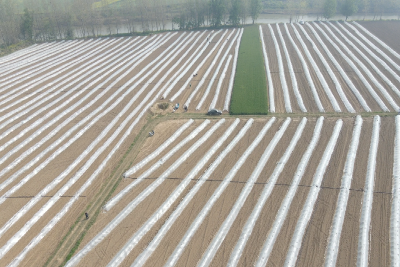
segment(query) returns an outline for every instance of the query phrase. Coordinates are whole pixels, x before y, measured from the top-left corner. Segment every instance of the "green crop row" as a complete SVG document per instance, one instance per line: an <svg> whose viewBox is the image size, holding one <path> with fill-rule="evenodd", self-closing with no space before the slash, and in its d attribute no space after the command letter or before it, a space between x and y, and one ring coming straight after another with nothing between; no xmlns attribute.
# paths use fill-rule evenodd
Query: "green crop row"
<svg viewBox="0 0 400 267"><path fill-rule="evenodd" d="M239 52L233 91L230 108L231 115L250 114L268 114L268 105L267 90L266 75L261 43L259 35L258 25L252 25L254 26L245 27L241 41Z"/></svg>

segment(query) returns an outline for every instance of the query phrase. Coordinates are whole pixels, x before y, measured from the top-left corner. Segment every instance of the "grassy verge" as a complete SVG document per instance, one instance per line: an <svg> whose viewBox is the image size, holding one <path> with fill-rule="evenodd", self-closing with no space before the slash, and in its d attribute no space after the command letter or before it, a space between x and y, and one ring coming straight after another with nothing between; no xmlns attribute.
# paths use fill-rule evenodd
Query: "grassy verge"
<svg viewBox="0 0 400 267"><path fill-rule="evenodd" d="M0 57L2 57L17 51L25 48L33 44L33 42L27 41L22 41L15 44L9 46L3 45L5 44L0 45Z"/></svg>
<svg viewBox="0 0 400 267"><path fill-rule="evenodd" d="M238 60L231 101L230 112L233 115L248 114L267 114L268 112L267 85L266 80L266 75L264 67L264 58L263 58L261 42L259 36L258 24L249 27L245 27L240 46Z"/></svg>
<svg viewBox="0 0 400 267"><path fill-rule="evenodd" d="M83 211L57 246L44 265L44 267L57 266L64 266L67 262L76 252L85 236L91 227L96 221L101 212L103 206L110 198L122 179L122 174L130 167L140 150L141 145L145 140L147 136L147 132L157 124L161 119L157 117L152 118L147 118L147 123L142 128L115 167L109 177L102 186L97 194L84 210L90 214L90 220L84 220L84 213Z"/></svg>

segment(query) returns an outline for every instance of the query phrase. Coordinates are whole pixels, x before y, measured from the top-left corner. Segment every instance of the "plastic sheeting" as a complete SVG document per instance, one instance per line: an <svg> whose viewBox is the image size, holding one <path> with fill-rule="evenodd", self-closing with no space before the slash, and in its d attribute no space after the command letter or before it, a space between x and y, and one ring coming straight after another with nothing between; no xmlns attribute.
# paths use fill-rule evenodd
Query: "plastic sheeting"
<svg viewBox="0 0 400 267"><path fill-rule="evenodd" d="M0 67L0 71L2 71L1 76L5 76L12 72L19 71L18 69L22 69L22 72L25 72L26 65L31 63L35 63L40 66L44 65L40 61L47 59L49 57L56 55L60 53L62 55L64 50L71 48L75 46L81 46L86 43L82 41L76 41L76 40L72 42L68 41L61 43L61 42L54 46L39 53L33 55L29 57L25 60L19 60L12 64L8 64ZM4 82L8 79L4 78L0 80L0 82ZM27 69L34 69L32 66ZM46 60L45 62L50 62L50 60ZM87 42L90 42L94 39L92 39ZM76 51L76 48L72 49ZM41 63L37 63L38 60Z"/></svg>
<svg viewBox="0 0 400 267"><path fill-rule="evenodd" d="M26 255L30 250L38 244L41 240L57 223L68 211L77 200L80 194L81 194L85 191L101 172L105 167L107 163L111 158L127 137L131 134L132 130L147 111L147 110L159 96L158 94L149 102L150 98L166 78L169 73L173 71L177 64L175 64L174 67L170 68L164 76L153 88L146 96L140 104L129 115L113 134L95 154L102 153L121 132L130 120L135 116L136 118L130 125L127 131L126 131L112 150L102 162L81 188L77 192L74 196L62 209L41 231L29 244L14 260L10 266L16 266ZM91 159L97 157L97 155L93 155ZM131 100L130 104L131 106L134 100ZM73 179L71 180L76 180L79 176ZM136 114L140 111L139 115L136 116ZM163 55L158 56L162 57Z"/></svg>
<svg viewBox="0 0 400 267"><path fill-rule="evenodd" d="M305 36L311 44L313 49L317 54L323 64L334 84L337 92L339 95L347 110L352 113L356 113L354 109L348 100L340 84L330 66L323 55L322 54L319 49L315 44L314 42L305 30L304 27L299 26L301 27L299 27Z"/></svg>
<svg viewBox="0 0 400 267"><path fill-rule="evenodd" d="M320 82L329 100L332 105L335 112L341 112L341 110L338 104L327 83L318 66L315 62L301 36L298 32L296 28L293 24L291 24L292 28L293 29L298 40L299 40L304 52L305 52L306 56L311 64L314 71L317 75L318 79Z"/></svg>
<svg viewBox="0 0 400 267"><path fill-rule="evenodd" d="M310 29L319 43L322 47L332 63L333 63L353 93L356 97L363 109L368 112L371 112L371 110L362 96L356 87L343 69L329 50L318 34L312 26L308 23L307 24L307 25ZM348 59L342 52L341 54L345 59L347 62L346 58ZM330 43L335 47L336 46L334 43Z"/></svg>
<svg viewBox="0 0 400 267"><path fill-rule="evenodd" d="M283 37L281 32L279 26L277 26L278 33L281 41L284 52L286 59L290 76L291 78L294 94L301 111L303 112L307 112L307 110L305 106L304 105L303 100L299 91L297 82L291 61L290 56L287 49L286 44Z"/></svg>
<svg viewBox="0 0 400 267"><path fill-rule="evenodd" d="M312 93L314 98L314 100L320 112L325 112L319 97L315 86L309 71L308 66L301 52L294 41L288 29L286 24L284 24L285 29L288 37L296 52L302 64L303 70L310 87Z"/></svg>
<svg viewBox="0 0 400 267"><path fill-rule="evenodd" d="M234 29L234 30L230 32L227 38L227 39L221 46L218 50L217 54L214 56L213 60L209 66L207 66L207 70L206 71L203 75L200 81L192 92L189 96L184 105L188 108L192 99L205 82L212 70L224 48L228 42L229 39L233 34L236 29ZM194 72L195 73L205 64L207 60L213 53L217 48L220 42L224 39L226 32L224 32L224 33L218 42L202 61L196 68ZM202 99L204 99L204 95L209 93L209 88L207 88L204 94Z"/></svg>
<svg viewBox="0 0 400 267"><path fill-rule="evenodd" d="M391 82L376 66L365 54L361 52L362 51L350 41L341 31L336 28L333 24L329 23L331 27L335 29L337 33L339 33L346 42L357 51L357 52L372 68L391 88L394 91L400 96L400 92L398 90ZM373 75L369 70L359 59L354 59L361 67L367 75L372 81L379 90L384 96L386 99L397 112L399 110L399 106L395 102L384 86L374 77L371 75ZM350 57L355 58L355 56L353 53L349 51ZM342 42L339 42L342 46L343 47L347 49Z"/></svg>
<svg viewBox="0 0 400 267"><path fill-rule="evenodd" d="M269 66L269 62L267 53L265 45L263 33L261 25L259 25L259 29L262 46L264 58L265 68L267 76L268 85L269 99L269 108L271 113L275 113L275 106L274 93L274 89L272 80L271 73Z"/></svg>
<svg viewBox="0 0 400 267"><path fill-rule="evenodd" d="M194 120L190 119L177 130L162 144L154 151L145 158L124 173L124 177L127 177L135 173L146 165L146 164L159 155L173 142L179 137L180 137L183 132L192 124L193 124Z"/></svg>
<svg viewBox="0 0 400 267"><path fill-rule="evenodd" d="M395 51L387 45L381 40L374 35L365 28L356 22L354 21L353 23L368 35L381 45L386 49L393 55L399 59L400 59L400 55Z"/></svg>
<svg viewBox="0 0 400 267"><path fill-rule="evenodd" d="M223 63L228 55L229 52L231 48L240 34L240 30L239 29L233 38L221 59L217 67L214 71L214 73L204 93L203 94L201 99L197 106L196 105L196 110L200 110L209 93L214 82L221 68ZM209 67L207 71L203 76L202 79L207 79L207 77L213 66L215 65L218 58L220 54L223 50L225 46L228 42L230 38L233 33L233 30L232 33L228 36L227 40L224 44L219 50L212 63ZM217 92L217 90L219 95L218 85L217 88L216 92ZM188 107L188 102L184 104Z"/></svg>
<svg viewBox="0 0 400 267"><path fill-rule="evenodd" d="M0 230L0 236L8 229L34 205L36 204L41 195L45 194L63 180L69 172L71 172L76 166L106 135L121 117L117 116L107 127L75 161L54 180L49 184L26 205L11 218ZM123 95L109 107L107 103L103 103L103 105L108 107L103 113L99 115L77 133L74 137L64 144L48 158L37 167L34 170L0 198L0 203L4 201L5 197L9 194L13 193L48 164L71 144L76 140L96 122L116 106L125 96ZM49 147L33 160L23 167L26 169L21 169L16 173L0 185L3 187L10 183L10 181L14 180L25 171L43 157L47 150L54 149L54 144L49 146ZM86 168L82 167L79 171L70 181L75 179L75 182L97 157L96 152L85 164ZM17 242L20 237L16 236L10 240L4 248L5 253ZM124 114L130 106L132 106L134 101L136 101L140 93L136 94L120 114ZM63 137L65 138L72 133L72 128ZM136 112L132 112L128 117L129 118L135 115L138 110L136 108ZM127 119L119 126L120 127L127 124ZM85 124L85 119L78 123ZM108 154L111 155L116 151L114 150ZM21 229L21 233L28 230L25 230ZM119 131L114 131L115 135ZM100 110L105 107L99 107ZM117 130L122 131L119 127ZM2 254L0 249L0 257ZM141 103L137 108L141 106ZM164 42L168 40L167 38Z"/></svg>
<svg viewBox="0 0 400 267"><path fill-rule="evenodd" d="M220 43L221 43L228 31L229 30L225 30L222 35L221 37L199 64L197 64L195 69L192 74L195 74L201 69L208 59L218 47ZM169 100L173 101L186 89L187 89L188 84L193 80L193 76L190 76L186 81L178 92L173 95ZM204 75L192 93L189 97L190 100L190 98L202 85L205 82ZM196 62L194 61L190 64L192 65ZM211 68L207 68L207 72L209 72L208 70ZM209 44L211 43L211 39L210 38ZM200 54L196 57L197 59L200 55ZM232 33L231 31L230 36Z"/></svg>
<svg viewBox="0 0 400 267"><path fill-rule="evenodd" d="M195 185L183 199L175 209L168 219L157 233L157 234L146 248L136 259L132 266L141 266L145 264L147 260L152 254L180 215L203 185L227 155L236 145L244 136L253 123L253 119L249 119L244 126L235 137L210 165Z"/></svg>
<svg viewBox="0 0 400 267"><path fill-rule="evenodd" d="M108 264L109 267L119 266L136 245L138 244L143 237L162 217L170 208L181 195L185 189L189 184L196 176L199 172L217 151L231 134L238 124L241 121L237 118L234 122L204 155L195 166L178 186L163 203L140 228L128 241L124 246ZM133 266L138 267L136 266L141 265L137 263L133 263Z"/></svg>
<svg viewBox="0 0 400 267"><path fill-rule="evenodd" d="M207 266L211 263L224 239L230 230L232 225L236 219L247 198L251 192L261 173L267 163L275 148L288 128L291 119L289 117L276 133L271 141L268 145L258 162L257 165L250 176L231 210L229 214L221 226L208 247L201 260L199 261L198 266ZM303 117L289 145L284 154L279 161L265 188L269 187L270 189L264 191L261 195L270 195L274 186L275 186L277 180L286 163L294 149L306 125L307 119Z"/></svg>
<svg viewBox="0 0 400 267"><path fill-rule="evenodd" d="M343 122L340 118L336 123L333 132L325 150L319 163L315 174L314 175L310 190L306 201L301 212L299 219L296 225L295 231L290 243L289 250L285 262L284 266L295 266L297 259L302 243L303 238L317 199L320 189L321 184L323 180L326 169L327 168L338 139L343 123ZM264 266L266 262L262 254L260 254L256 266Z"/></svg>
<svg viewBox="0 0 400 267"><path fill-rule="evenodd" d="M52 88L54 90L51 95L49 91L45 92L36 97L34 102L33 100L27 102L8 112L0 117L0 122L10 117L16 113L21 112L10 119L0 125L0 129L4 128L8 124L14 122L18 118L26 114L31 114L30 116L31 118L34 114L38 114L44 110L48 109L49 104L48 104L37 111L33 114L30 112L35 108L40 107L41 105L55 96L62 93L61 99L65 98L72 93L75 93L70 90L63 94L62 90L55 90L55 89L63 84L67 83L71 79L64 79L71 74L69 72L54 80L52 83L42 87L39 89L43 90L49 86L63 80L62 84L58 84ZM16 93L4 100L0 101L0 105L8 102L23 94L24 94L38 84L53 78L59 75L63 70L55 73L43 79L38 78L38 83L32 85L27 88ZM23 98L19 98L6 107L2 108L1 110L7 109L17 104L25 99L30 97L29 94ZM86 58L86 56L81 58L70 67L80 65ZM78 80L83 78L86 75L82 75ZM90 63L95 64L91 59ZM75 94L80 94L83 92L78 92ZM26 120L23 121L26 123Z"/></svg>
<svg viewBox="0 0 400 267"><path fill-rule="evenodd" d="M332 266L332 267L336 266L337 257L339 249L340 239L349 196L353 174L354 166L357 154L361 132L362 125L363 121L359 114L356 118L351 141L349 149L347 155L343 173L341 186L334 217L331 229L330 231L328 244L326 249L325 266L327 267Z"/></svg>
<svg viewBox="0 0 400 267"><path fill-rule="evenodd" d="M217 103L220 92L221 87L226 75L226 73L228 69L230 62L232 58L232 54L231 56L230 54L225 64L225 66L219 79L215 93L212 101L209 107L209 109L217 108L216 107Z"/></svg>
<svg viewBox="0 0 400 267"><path fill-rule="evenodd" d="M393 175L392 188L392 204L391 211L390 230L391 264L392 267L400 267L400 116L398 115L395 120L396 126L395 130L396 130L394 149Z"/></svg>
<svg viewBox="0 0 400 267"><path fill-rule="evenodd" d="M166 84L162 90L163 91L162 98L165 99L177 83L183 78L198 59L201 55L206 49L208 47L207 42L211 42L215 35L212 35L213 31L212 30L207 37L208 38L203 40L201 44L197 46L197 49L193 52L189 58L175 73L168 83ZM180 90L184 90L183 86ZM189 80L191 79L190 77Z"/></svg>
<svg viewBox="0 0 400 267"><path fill-rule="evenodd" d="M203 144L225 121L223 118L214 125L186 151L164 172L151 184L145 189L133 200L104 228L83 248L66 264L67 267L76 266L85 255L99 244L104 238L110 234L113 229L118 226L120 222L124 219L145 199L158 187L164 182L167 177L183 163L187 160L187 158Z"/></svg>
<svg viewBox="0 0 400 267"><path fill-rule="evenodd" d="M9 102L13 99L17 98L19 96L24 94L34 87L47 81L59 75L65 71L68 67L72 67L79 64L80 59L76 59L78 60L73 60L56 68L53 68L56 63L50 65L46 70L50 69L52 68L54 69L48 72L41 76L37 76L33 79L31 79L34 76L25 75L17 78L17 82L11 85L3 87L6 89L10 88L17 84L21 84L13 89L1 95L0 100L1 98L0 105L4 105L5 103ZM29 82L23 83L24 80L30 80ZM90 46L85 49L90 50ZM65 62L61 59L61 63ZM82 57L86 59L86 56Z"/></svg>
<svg viewBox="0 0 400 267"><path fill-rule="evenodd" d="M231 99L232 89L233 91L234 78L236 73L237 63L239 48L241 40L243 33L243 28L239 30L240 32L235 49L235 53L234 58L229 84L226 96L225 95L224 107L223 111L229 111L229 106Z"/></svg>
<svg viewBox="0 0 400 267"><path fill-rule="evenodd" d="M52 42L50 43L34 44L26 48L19 50L8 55L4 56L0 59L0 66L11 64L15 64L11 61L18 60L22 60L27 57L29 57L36 53L39 53L39 51L47 47L47 48L52 46L53 45L57 43L53 42Z"/></svg>
<svg viewBox="0 0 400 267"><path fill-rule="evenodd" d="M28 149L9 165L0 171L0 178L9 171L24 158L38 148L52 137L85 110L90 107L95 103L106 93L110 90L116 82L114 81L105 89L87 104L83 107L82 107L69 117L65 119L54 129L37 143ZM83 125L104 108L108 107L108 104L123 90L120 88L99 107L80 121L52 144L50 145L30 162L0 185L0 189L4 188L4 184L8 184L9 180L13 180L32 166L47 153L52 150L76 130ZM98 85L88 94L73 105L58 115L45 125L43 126L17 146L10 151L0 159L0 162L4 162L4 160L20 149L25 147L26 144L33 138L55 123L81 104L111 79L127 68L128 66L120 68L109 77L105 81ZM23 130L23 131L5 144L0 146L0 150L4 150L4 148L22 136L27 131L38 125L31 125ZM126 72L122 76L127 74L147 56L140 55L141 59ZM115 67L108 72L114 72ZM8 132L4 132L0 137L1 137ZM78 134L74 140L80 137ZM77 85L78 88L81 85Z"/></svg>
<svg viewBox="0 0 400 267"><path fill-rule="evenodd" d="M129 114L126 118L96 152L92 155L72 178L47 202L13 237L9 239L7 243L0 249L0 258L4 256L27 232L39 219L44 214L50 209L71 186L83 175L99 156L100 154L104 152L123 130L127 124L146 102L146 99L138 105L134 111ZM132 106L136 99L141 93L138 93L125 107L113 120L78 158L51 183L46 186L36 197L29 202L31 202L39 196L45 194L50 190L54 188L67 174L73 170L76 166L108 133L116 124L122 115L128 111L128 109ZM156 60L161 59L160 64L169 57L163 57L163 54L168 52L172 48L178 49L180 46L173 46L180 41L181 35L171 46L158 56ZM120 144L127 136L125 133L124 138L120 138L120 143L116 145L108 155L109 157L114 154ZM102 162L102 166L104 167L106 160ZM24 208L19 211L27 212ZM174 51L171 51L169 55L171 56ZM147 75L151 75L149 71ZM131 127L136 124L134 122ZM167 67L167 64L162 67Z"/></svg>
<svg viewBox="0 0 400 267"><path fill-rule="evenodd" d="M155 163L148 169L136 179L119 192L116 196L109 200L103 208L103 211L108 211L112 209L117 203L135 187L146 178L151 176L150 175L160 167L169 159L175 154L182 149L182 147L195 138L210 122L209 120L205 120L203 123L194 130L186 137L174 147L165 155Z"/></svg>
<svg viewBox="0 0 400 267"><path fill-rule="evenodd" d="M285 198L276 216L276 218L262 249L262 256L265 262L267 262L270 254L283 224L292 201L298 187L300 181L303 176L308 163L314 149L319 140L324 118L320 117L317 121L312 138L297 168L293 181ZM228 266L237 266L248 240L253 230L255 224L259 217L267 199L268 198L261 196L243 228L237 243L231 253ZM275 175L279 175L282 170L279 167L274 171ZM269 183L268 187L272 185Z"/></svg>
<svg viewBox="0 0 400 267"><path fill-rule="evenodd" d="M366 79L365 77L357 67L344 53L335 43L316 23L312 24L323 34L330 44L334 47L356 73L365 86L368 91L378 104L383 111L388 112L390 111L386 106L384 103ZM325 24L324 26L328 29L329 29ZM337 38L336 41L338 41Z"/></svg>
<svg viewBox="0 0 400 267"><path fill-rule="evenodd" d="M230 182L235 176L239 170L245 162L249 156L259 144L267 132L275 121L275 117L272 117L266 124L257 136L228 173L218 187L214 192L212 196L207 202L194 220L185 234L167 261L166 266L175 266L180 257L188 244L202 223L205 218L208 214L215 203L219 198L226 188Z"/></svg>
<svg viewBox="0 0 400 267"><path fill-rule="evenodd" d="M276 54L278 62L279 71L279 75L283 92L285 107L286 112L291 113L292 113L292 110L288 88L286 81L284 68L283 66L282 57L277 39L276 38L273 29L269 23L268 26L275 46ZM277 27L279 27L279 24L276 24Z"/></svg>
<svg viewBox="0 0 400 267"><path fill-rule="evenodd" d="M367 170L365 182L361 213L360 220L360 224L358 244L357 262L357 266L368 266L369 254L369 242L371 222L371 215L373 199L374 192L375 178L376 163L379 140L379 137L381 120L379 116L374 116L374 120L371 140L369 152Z"/></svg>
<svg viewBox="0 0 400 267"><path fill-rule="evenodd" d="M93 48L91 44L93 42L83 42L84 48L79 47L67 51L69 52L52 58L47 61L41 66L40 65L31 67L32 70L26 72L24 71L16 73L18 74L8 75L1 84L0 92L3 92L8 89L18 84L23 84L25 87L39 80L40 77L43 78L43 76L33 79L32 81L26 82L36 76L44 73L44 77L49 76L62 70L67 68L79 59L75 59L70 62L67 62L71 60L71 56L76 56L84 54L88 50ZM10 92L15 92L15 89L8 93L1 96L0 99L2 99L9 95ZM56 67L54 70L55 65L60 67ZM94 41L98 43L98 40ZM81 50L78 53L77 50Z"/></svg>
<svg viewBox="0 0 400 267"><path fill-rule="evenodd" d="M82 58L86 58L86 55L97 55L87 62L83 64L83 60L78 60L79 67L73 69L73 71L68 72L50 83L42 86L36 91L32 94L27 94L26 96L20 97L16 100L11 103L7 106L0 108L0 112L2 112L13 107L17 106L17 108L10 109L7 113L0 117L0 122L7 118L21 111L25 112L29 109L30 110L40 106L52 98L60 94L63 90L55 90L63 85L68 84L67 86L70 86L69 82L73 79L74 83L88 76L90 72L89 69L97 67L96 63L100 63L116 53L114 50L110 55L105 56L100 54L101 49L106 49L113 43L108 43L108 42L99 46L88 53ZM5 99L4 102L0 100L0 105L10 101L9 99ZM22 105L18 104L25 101L30 98L33 98ZM47 87L51 87L52 91L44 91ZM19 96L24 93L21 92L16 94ZM71 93L68 90L65 94ZM89 65L90 66L84 69L83 68ZM16 97L13 94L12 99ZM76 73L72 75L72 73Z"/></svg>
<svg viewBox="0 0 400 267"><path fill-rule="evenodd" d="M384 69L388 72L400 83L400 76L387 65L387 64L362 42L355 36L339 23L337 25L354 40L358 43L357 44L365 50L369 56L373 57ZM346 38L346 40L369 64L379 75L391 88L398 96L400 96L400 92L393 84L372 62L365 54L361 52L361 50ZM386 56L385 59L388 60L392 60L387 57L381 50L359 33L358 30L351 25L346 23L349 27L353 29L358 35L364 37L363 40L369 44L372 48L380 54ZM395 63L393 62L397 67L400 72L400 67Z"/></svg>

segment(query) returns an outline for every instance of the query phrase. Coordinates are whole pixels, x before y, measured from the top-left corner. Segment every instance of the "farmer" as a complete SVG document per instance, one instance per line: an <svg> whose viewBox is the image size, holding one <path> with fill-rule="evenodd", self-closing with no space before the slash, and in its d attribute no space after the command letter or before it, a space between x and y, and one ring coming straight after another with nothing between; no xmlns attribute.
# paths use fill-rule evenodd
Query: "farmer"
<svg viewBox="0 0 400 267"><path fill-rule="evenodd" d="M87 212L85 212L86 221L87 220L89 219L89 216Z"/></svg>

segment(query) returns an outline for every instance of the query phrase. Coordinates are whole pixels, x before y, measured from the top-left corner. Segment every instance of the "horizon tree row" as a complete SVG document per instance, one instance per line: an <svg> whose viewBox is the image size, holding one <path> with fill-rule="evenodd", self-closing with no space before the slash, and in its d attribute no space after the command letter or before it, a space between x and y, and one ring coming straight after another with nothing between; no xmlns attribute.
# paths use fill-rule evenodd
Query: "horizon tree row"
<svg viewBox="0 0 400 267"><path fill-rule="evenodd" d="M400 20L400 0L99 0L0 0L0 46L5 47L24 41L50 41L60 39L71 39L75 37L82 37L117 34L122 31L127 33L158 31L167 29L198 29L202 27L219 27L223 25L232 25L236 26L246 23L246 19L251 18L253 24L261 12L290 14L290 20L298 21L302 15L311 14L315 15L317 20L323 18L328 19L340 12L346 19L357 12L361 14L373 14L374 18L380 18L385 14L396 12Z"/></svg>

